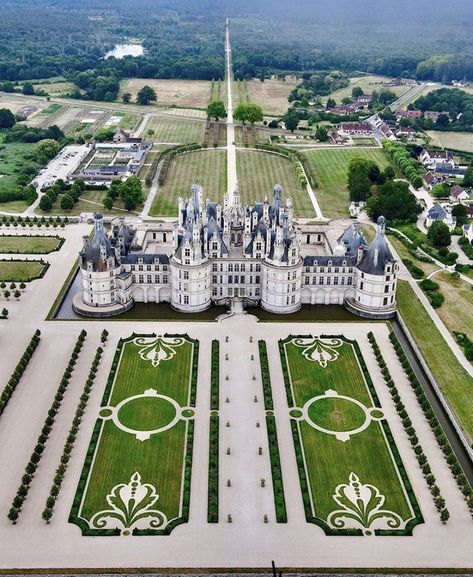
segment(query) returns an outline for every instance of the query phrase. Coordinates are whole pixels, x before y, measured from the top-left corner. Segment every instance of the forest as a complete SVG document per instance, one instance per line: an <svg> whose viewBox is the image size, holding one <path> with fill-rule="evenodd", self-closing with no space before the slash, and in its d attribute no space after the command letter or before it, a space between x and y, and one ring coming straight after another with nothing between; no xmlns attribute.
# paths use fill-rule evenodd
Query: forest
<svg viewBox="0 0 473 577"><path fill-rule="evenodd" d="M378 0L331 0L330 5L321 0L296 0L290 3L280 0L204 0L136 0L132 5L125 0L84 0L79 3L72 0L0 0L0 79L13 81L64 76L72 80L77 73L93 70L95 75L105 77L110 84L124 77L210 79L223 76L223 25L226 15L231 19L234 69L236 78L255 77L274 72L310 72L321 70L340 69L348 73L357 71L447 81L464 78L473 79L473 45L470 40L473 26L473 4L468 0L416 0L383 0L381 9ZM117 43L131 40L141 42L146 50L143 56L103 60L103 55Z"/></svg>
<svg viewBox="0 0 473 577"><path fill-rule="evenodd" d="M416 124L423 123L422 128L453 131L464 131L473 132L473 95L456 88L441 88L418 98L415 102L409 105L409 109L414 110L444 112L449 113L440 115L436 122L432 122L426 127L426 123L429 119L421 118Z"/></svg>

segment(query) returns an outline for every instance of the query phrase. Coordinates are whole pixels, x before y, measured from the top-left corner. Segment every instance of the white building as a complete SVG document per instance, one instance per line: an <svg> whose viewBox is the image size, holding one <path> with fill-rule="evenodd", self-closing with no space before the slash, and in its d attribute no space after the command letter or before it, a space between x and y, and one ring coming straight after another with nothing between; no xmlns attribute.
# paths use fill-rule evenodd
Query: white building
<svg viewBox="0 0 473 577"><path fill-rule="evenodd" d="M456 217L452 215L452 209L453 207L449 204L445 204L441 205L436 203L428 210L426 217L425 225L428 229L436 221L441 221L449 227L450 233L454 230L456 226Z"/></svg>
<svg viewBox="0 0 473 577"><path fill-rule="evenodd" d="M177 310L190 313L202 311L213 305L258 305L271 312L285 314L297 311L304 304L344 304L352 311L367 317L388 318L396 312L395 289L398 268L384 237L384 218L379 219L377 237L369 249L356 221L347 227L340 236L333 225L295 225L291 198L282 203L280 185L275 186L272 202L257 203L253 206L241 205L237 191L231 205L226 195L223 205L203 199L202 188L194 184L189 200L179 199L179 221L173 225L149 223L135 227L120 219L114 222L109 233L105 232L101 214L95 216L95 233L92 239L84 237L84 247L80 254L82 290L74 298L74 308L77 313L94 316L110 316L128 310L136 302L168 302Z"/></svg>

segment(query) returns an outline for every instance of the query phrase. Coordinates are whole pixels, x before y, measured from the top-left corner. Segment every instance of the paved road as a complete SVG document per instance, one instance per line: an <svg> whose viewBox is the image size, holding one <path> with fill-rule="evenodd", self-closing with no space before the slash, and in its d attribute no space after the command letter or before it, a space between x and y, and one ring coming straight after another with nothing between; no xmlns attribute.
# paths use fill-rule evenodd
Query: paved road
<svg viewBox="0 0 473 577"><path fill-rule="evenodd" d="M229 26L229 21L227 18L225 26L225 49L226 69L227 91L227 180L227 190L230 205L234 203L234 194L237 188L236 152L235 139L235 130L233 116L232 84L233 80L232 59Z"/></svg>

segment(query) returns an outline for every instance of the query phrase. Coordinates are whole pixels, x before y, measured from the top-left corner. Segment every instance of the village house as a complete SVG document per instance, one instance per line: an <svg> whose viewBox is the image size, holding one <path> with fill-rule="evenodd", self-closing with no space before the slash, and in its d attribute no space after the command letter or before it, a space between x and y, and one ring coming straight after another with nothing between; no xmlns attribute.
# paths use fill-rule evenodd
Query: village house
<svg viewBox="0 0 473 577"><path fill-rule="evenodd" d="M421 118L422 114L422 112L418 110L400 110L396 112L396 117L399 121L400 118L406 118L414 120L417 120Z"/></svg>
<svg viewBox="0 0 473 577"><path fill-rule="evenodd" d="M450 168L455 168L455 163L453 157L453 153L446 150L439 150L441 151L433 150L423 149L419 157L420 162L429 169L432 168L434 169L442 165L448 166Z"/></svg>
<svg viewBox="0 0 473 577"><path fill-rule="evenodd" d="M426 218L425 225L428 229L435 221L440 221L446 224L451 232L455 229L456 223L456 217L452 216L452 206L448 204L442 205L435 203L430 209L427 214Z"/></svg>
<svg viewBox="0 0 473 577"><path fill-rule="evenodd" d="M414 141L416 136L416 132L413 128L409 127L401 127L397 130L396 135L397 138L407 137L407 140L412 141Z"/></svg>
<svg viewBox="0 0 473 577"><path fill-rule="evenodd" d="M450 190L450 199L454 202L461 202L459 203L466 201L470 199L470 194L460 186L458 185L454 185Z"/></svg>
<svg viewBox="0 0 473 577"><path fill-rule="evenodd" d="M350 123L341 123L340 130L340 134L345 135L367 136L371 136L373 132L372 126L366 122L354 122Z"/></svg>

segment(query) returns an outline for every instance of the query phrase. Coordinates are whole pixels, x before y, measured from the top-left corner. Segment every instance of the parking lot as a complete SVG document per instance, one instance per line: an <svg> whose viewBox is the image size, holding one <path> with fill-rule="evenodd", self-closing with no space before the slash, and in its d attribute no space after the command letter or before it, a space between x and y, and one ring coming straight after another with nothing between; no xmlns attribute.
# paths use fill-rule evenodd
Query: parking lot
<svg viewBox="0 0 473 577"><path fill-rule="evenodd" d="M90 149L87 145L70 145L61 150L59 154L49 162L45 168L41 170L33 182L39 192L44 187L52 186L58 179L66 180L68 175L75 171L79 165L88 153Z"/></svg>

